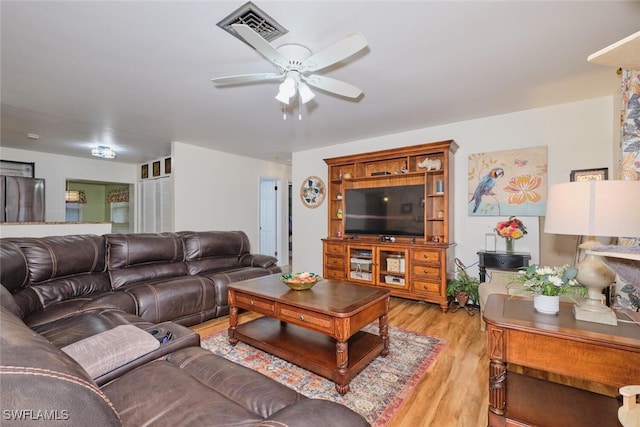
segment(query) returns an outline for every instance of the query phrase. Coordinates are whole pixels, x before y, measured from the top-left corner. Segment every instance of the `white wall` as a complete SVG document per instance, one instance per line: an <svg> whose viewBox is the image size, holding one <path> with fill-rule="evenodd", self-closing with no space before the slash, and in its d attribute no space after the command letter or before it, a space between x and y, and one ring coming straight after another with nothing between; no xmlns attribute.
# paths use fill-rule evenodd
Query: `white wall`
<svg viewBox="0 0 640 427"><path fill-rule="evenodd" d="M172 142L172 171L174 183L174 229L199 231L206 230L242 230L248 235L253 253L259 251L259 218L260 178L268 178L280 181L279 193L280 221L278 225L279 235L278 253L279 265L288 265L288 196L287 185L291 178L291 166L227 153L195 146L179 142Z"/></svg>
<svg viewBox="0 0 640 427"><path fill-rule="evenodd" d="M293 156L293 188L295 193L306 176L317 175L327 182L327 167L322 159L345 155L451 139L455 140L460 147L455 156L455 188L454 219L456 247L456 256L467 266L477 263L477 251L484 248L484 233L492 231L498 221L507 217L471 217L467 216L468 190L468 154L541 146L548 146L548 177L550 185L569 181L570 170L578 169L608 167L612 172L614 143L614 97L610 96L545 108L514 113L394 134L296 153ZM294 196L293 211L293 246L294 250L293 271L303 271L322 272L322 240L327 234L327 202L315 209L307 209ZM539 230L537 217L521 217L530 234L515 242L515 250L532 253L532 262L537 263L539 258ZM498 239L497 250L504 250L505 244L503 239ZM477 275L477 267L468 271Z"/></svg>
<svg viewBox="0 0 640 427"><path fill-rule="evenodd" d="M65 202L64 197L66 179L83 180L88 180L132 184L136 184L137 165L119 163L113 160L85 158L57 155L40 152L0 147L0 159L24 162L35 162L35 177L45 179L45 221L50 222L65 221Z"/></svg>

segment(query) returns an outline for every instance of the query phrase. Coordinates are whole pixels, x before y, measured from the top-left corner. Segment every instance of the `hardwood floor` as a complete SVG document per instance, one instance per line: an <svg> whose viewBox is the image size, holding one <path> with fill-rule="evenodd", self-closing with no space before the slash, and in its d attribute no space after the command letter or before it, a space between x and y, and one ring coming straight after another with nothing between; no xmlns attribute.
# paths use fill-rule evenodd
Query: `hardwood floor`
<svg viewBox="0 0 640 427"><path fill-rule="evenodd" d="M486 352L486 334L480 331L480 312L474 309L474 316L469 316L464 310L453 313L442 313L438 305L398 298L391 298L389 317L389 323L394 326L446 340L447 346L408 398L389 426L487 427L488 395L488 360ZM207 336L228 328L228 316L191 327L202 336ZM255 317L255 313L240 313L240 324Z"/></svg>

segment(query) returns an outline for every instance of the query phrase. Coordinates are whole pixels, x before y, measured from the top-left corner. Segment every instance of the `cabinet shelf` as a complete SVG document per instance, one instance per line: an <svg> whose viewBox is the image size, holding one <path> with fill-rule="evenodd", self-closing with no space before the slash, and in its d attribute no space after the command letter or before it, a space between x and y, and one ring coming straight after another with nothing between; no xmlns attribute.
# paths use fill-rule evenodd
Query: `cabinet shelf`
<svg viewBox="0 0 640 427"><path fill-rule="evenodd" d="M324 159L328 167L328 238L324 240L324 277L345 280L356 283L384 287L392 289L392 295L437 303L443 311L447 310L446 286L447 272L454 270L453 262L453 171L454 155L459 146L452 140L437 142ZM393 242L379 241L377 235L364 233L357 236L345 233L346 201L351 194L349 190L372 189L406 185L424 185L424 191L419 191L419 198L397 208L398 212L391 212L392 215L402 215L424 225L424 234L414 237L397 235ZM369 261L367 271L352 264L351 258ZM435 165L438 170L428 170L418 165ZM416 202L420 204L419 211L414 207ZM364 257L359 251L369 251ZM336 215L339 211L344 214L341 218ZM421 257L428 256L428 260Z"/></svg>

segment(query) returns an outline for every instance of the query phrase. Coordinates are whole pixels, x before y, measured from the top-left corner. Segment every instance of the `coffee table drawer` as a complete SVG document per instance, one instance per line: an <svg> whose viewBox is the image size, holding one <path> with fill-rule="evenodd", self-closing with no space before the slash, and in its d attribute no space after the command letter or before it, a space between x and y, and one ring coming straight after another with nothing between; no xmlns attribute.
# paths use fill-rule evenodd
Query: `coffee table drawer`
<svg viewBox="0 0 640 427"><path fill-rule="evenodd" d="M333 319L331 316L323 315L318 313L301 310L294 307L285 306L281 306L278 311L279 311L278 318L283 321L301 326L322 332L326 334L332 335L334 331L333 323Z"/></svg>
<svg viewBox="0 0 640 427"><path fill-rule="evenodd" d="M236 304L239 308L242 308L259 313L267 315L274 315L275 311L275 306L274 302L250 295L235 292L235 296Z"/></svg>

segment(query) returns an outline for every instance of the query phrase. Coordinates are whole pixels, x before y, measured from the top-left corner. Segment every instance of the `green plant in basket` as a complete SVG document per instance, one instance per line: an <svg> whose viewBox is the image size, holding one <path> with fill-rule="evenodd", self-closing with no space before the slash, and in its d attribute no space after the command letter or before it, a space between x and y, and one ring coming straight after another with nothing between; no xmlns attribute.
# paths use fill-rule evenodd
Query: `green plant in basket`
<svg viewBox="0 0 640 427"><path fill-rule="evenodd" d="M295 290L308 290L321 280L323 278L313 273L303 272L301 273L292 273L286 274L281 276L280 280L292 289Z"/></svg>

